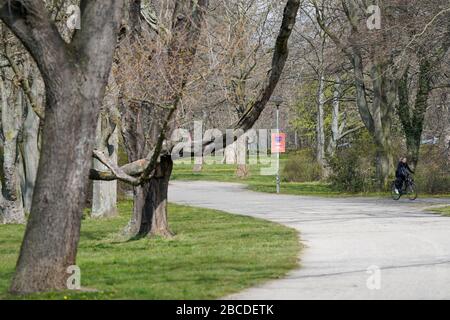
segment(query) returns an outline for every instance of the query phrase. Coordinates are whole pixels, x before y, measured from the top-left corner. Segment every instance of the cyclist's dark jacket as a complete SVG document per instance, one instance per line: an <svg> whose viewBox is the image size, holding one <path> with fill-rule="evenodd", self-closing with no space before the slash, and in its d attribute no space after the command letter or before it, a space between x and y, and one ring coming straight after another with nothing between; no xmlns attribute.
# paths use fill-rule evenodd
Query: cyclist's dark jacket
<svg viewBox="0 0 450 320"><path fill-rule="evenodd" d="M398 178L402 178L403 179L409 175L410 174L415 172L409 167L410 166L406 163L404 163L400 161L397 167L396 173L396 177Z"/></svg>

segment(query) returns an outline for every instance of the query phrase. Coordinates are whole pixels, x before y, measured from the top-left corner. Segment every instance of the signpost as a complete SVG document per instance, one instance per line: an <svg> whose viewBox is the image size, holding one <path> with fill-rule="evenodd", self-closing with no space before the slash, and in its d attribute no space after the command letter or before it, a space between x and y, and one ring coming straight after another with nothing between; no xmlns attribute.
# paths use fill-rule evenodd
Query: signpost
<svg viewBox="0 0 450 320"><path fill-rule="evenodd" d="M275 103L276 107L276 133L272 134L271 145L272 153L276 153L277 157L277 167L276 186L277 194L281 193L280 192L280 153L284 153L286 148L286 136L284 133L280 133L279 128L279 108L283 101L281 97L273 97L271 100Z"/></svg>

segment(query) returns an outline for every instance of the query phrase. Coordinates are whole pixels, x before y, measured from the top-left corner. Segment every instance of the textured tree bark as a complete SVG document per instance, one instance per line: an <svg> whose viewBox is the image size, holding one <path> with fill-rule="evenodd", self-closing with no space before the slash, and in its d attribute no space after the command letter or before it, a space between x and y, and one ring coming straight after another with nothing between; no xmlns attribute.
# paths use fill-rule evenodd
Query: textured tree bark
<svg viewBox="0 0 450 320"><path fill-rule="evenodd" d="M127 237L134 238L138 238L146 236L140 232L143 219L143 215L147 193L149 194L148 185L144 185L142 186L138 186L133 188L133 212L131 218L126 226L123 230L123 234Z"/></svg>
<svg viewBox="0 0 450 320"><path fill-rule="evenodd" d="M420 148L425 116L428 105L428 100L431 89L432 69L430 61L423 57L420 63L419 73L417 83L417 90L414 105L413 107L409 101L409 91L408 84L409 82L408 69L405 73L400 81L398 94L399 100L397 107L397 113L402 124L403 131L405 136L408 155L408 161L413 169L416 167L419 159Z"/></svg>
<svg viewBox="0 0 450 320"><path fill-rule="evenodd" d="M348 135L357 131L365 127L362 125L358 125L353 127L346 130L347 122L345 115L345 113L343 119L340 119L340 108L341 86L341 80L339 76L336 76L336 82L334 88L332 108L331 133L330 140L327 148L327 152L330 156L334 156L336 151L337 146L339 141Z"/></svg>
<svg viewBox="0 0 450 320"><path fill-rule="evenodd" d="M146 152L148 152L149 147L146 142L145 133L150 133L150 128L147 127L148 122L143 120L150 118L149 113L149 106L143 104L125 103L125 101L121 101L120 106L122 135L124 142L127 155L130 162L136 162L145 157ZM139 237L143 236L141 232L141 225L144 221L145 205L148 193L150 193L148 182L142 185L133 187L133 213L127 225L123 231L124 235L131 237Z"/></svg>
<svg viewBox="0 0 450 320"><path fill-rule="evenodd" d="M325 83L324 75L320 73L319 80L319 85L317 95L317 113L316 136L316 159L320 166L321 166L322 170L326 170L325 151L325 141L324 118L324 110L325 100L324 87Z"/></svg>
<svg viewBox="0 0 450 320"><path fill-rule="evenodd" d="M406 140L407 153L408 161L410 166L413 170L416 168L419 161L420 148L421 142L421 138L418 138L414 136L408 136Z"/></svg>
<svg viewBox="0 0 450 320"><path fill-rule="evenodd" d="M397 90L397 85L395 81L383 76L380 66L376 66L376 72L372 75L374 91L374 97L371 106L371 113L374 120L374 129L371 133L374 138L375 144L377 148L376 157L376 172L378 179L378 188L381 190L386 189L388 185L388 178L393 173L394 167L392 151L391 131L392 117L395 109L395 105Z"/></svg>
<svg viewBox="0 0 450 320"><path fill-rule="evenodd" d="M14 293L30 293L34 292L67 289L68 267L75 264L88 175L91 166L97 116L102 102L111 66L122 10L122 0L104 1L81 1L83 28L76 33L70 45L64 42L50 18L43 2L4 1L0 0L0 17L11 29L22 42L36 61L45 84L46 96L45 122L43 128L43 141L31 211L10 291Z"/></svg>
<svg viewBox="0 0 450 320"><path fill-rule="evenodd" d="M65 89L55 90L58 95L53 97L47 93L46 119L43 132L43 144L36 185L34 193L31 213L12 285L10 291L21 293L41 291L51 289L64 289L66 284L66 268L75 263L84 197L86 190L84 179L92 161L88 155L93 146L93 139L95 124L94 106L80 96L75 88L66 82ZM77 78L79 86L82 77L72 73L61 78ZM80 107L84 109L81 116L75 111ZM52 126L47 124L60 122L58 126ZM89 106L93 110L86 110Z"/></svg>
<svg viewBox="0 0 450 320"><path fill-rule="evenodd" d="M170 230L168 222L167 213L168 187L173 165L170 155L162 156L159 164L158 164L156 176L152 178L148 183L134 188L134 195L133 216L124 231L127 236L136 237L155 236L170 237L174 234Z"/></svg>
<svg viewBox="0 0 450 320"><path fill-rule="evenodd" d="M341 133L339 124L340 106L340 79L337 75L333 95L332 111L331 134L330 141L328 147L328 153L330 156L334 156L336 151L338 141L340 137L340 133Z"/></svg>
<svg viewBox="0 0 450 320"><path fill-rule="evenodd" d="M29 107L28 109L27 116L23 128L23 135L21 143L20 141L21 169L21 186L23 202L25 212L30 213L33 193L36 179L39 160L39 145L38 141L39 137L39 119L35 113Z"/></svg>
<svg viewBox="0 0 450 320"><path fill-rule="evenodd" d="M161 157L157 167L155 176L141 185L133 187L133 214L129 222L123 231L126 236L131 237L142 237L156 235L167 237L171 236L172 233L169 228L167 217L167 193L168 183L172 170L172 161L170 155ZM145 137L150 131L148 125L153 122L147 120L157 115L153 114L150 106L140 104L139 106L133 104L127 105L121 104L122 124L121 129L129 161L133 161L143 169L148 162L138 160L145 157L151 147ZM150 140L155 142L157 133L154 131ZM131 164L130 168L136 167ZM154 125L153 131L157 125ZM127 172L132 172L133 169Z"/></svg>
<svg viewBox="0 0 450 320"><path fill-rule="evenodd" d="M32 199L36 179L39 160L40 150L39 142L40 138L40 119L34 111L29 101L23 104L26 108L26 118L23 126L22 139L20 143L21 161L21 186L24 209L26 213L30 213L31 209ZM38 104L42 106L44 101L43 93L44 91L44 85L39 77L35 76L32 82L31 93ZM34 72L38 72L36 69Z"/></svg>
<svg viewBox="0 0 450 320"><path fill-rule="evenodd" d="M22 102L23 100L22 93L16 89L14 89L12 84L6 84L0 77L0 86L2 133L4 138L3 149L1 189L0 208L0 224L21 224L25 223L25 216L22 201L18 171L19 157L17 145L18 136L22 121Z"/></svg>
<svg viewBox="0 0 450 320"><path fill-rule="evenodd" d="M93 186L92 207L91 216L95 218L106 218L115 216L118 214L117 207L117 180L112 181L94 181ZM111 129L111 125L104 116L100 116L98 120L96 136L96 149L97 149L105 153L111 162L117 164L118 158L117 149L118 151L118 128ZM99 161L94 158L93 168L100 171L108 169ZM114 130L105 140L102 133L109 130Z"/></svg>
<svg viewBox="0 0 450 320"><path fill-rule="evenodd" d="M156 236L169 237L173 235L169 228L167 215L168 191L169 182L173 167L171 156L167 155L162 157L157 169L157 173L155 177L150 180L150 194L151 198L149 202L153 214L149 216L150 226L149 236Z"/></svg>
<svg viewBox="0 0 450 320"><path fill-rule="evenodd" d="M393 162L391 140L391 128L393 112L395 105L397 89L397 82L389 78L383 72L384 63L377 63L375 60L371 70L371 78L373 85L374 97L371 103L367 102L366 89L364 79L364 69L361 55L358 48L353 48L352 60L355 76L355 84L357 97L356 101L361 118L365 126L373 138L377 149L376 154L376 174L378 182L378 189L384 189L387 185L389 176L393 169Z"/></svg>

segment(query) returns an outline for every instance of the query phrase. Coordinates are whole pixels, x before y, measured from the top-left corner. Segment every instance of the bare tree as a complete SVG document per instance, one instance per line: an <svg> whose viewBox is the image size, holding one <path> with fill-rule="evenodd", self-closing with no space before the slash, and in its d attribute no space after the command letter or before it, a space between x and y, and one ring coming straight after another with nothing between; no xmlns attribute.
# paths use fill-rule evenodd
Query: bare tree
<svg viewBox="0 0 450 320"><path fill-rule="evenodd" d="M167 138L171 128L169 124L181 97L182 90L177 92L176 100L171 104L168 113L159 130L156 143L146 157L134 161L121 167L113 166L99 150L94 152L94 156L108 166L109 170L101 172L91 169L91 179L98 180L112 180L117 179L128 183L134 186L143 186L150 181L150 192L139 207L138 215L132 223L136 226L135 231L137 235L152 233L152 225L155 218L159 219L156 228L167 231L167 195L168 183L172 168L172 154L174 150L174 143ZM236 139L252 128L267 104L280 78L288 56L288 42L295 23L301 0L288 0L284 10L283 20L276 41L272 61L272 66L265 79L258 95L242 116L232 127ZM198 152L207 153L217 150L217 142L212 138L199 141L193 141L185 150L194 157ZM191 34L185 31L190 29L185 25L181 25L174 29L185 35L176 39L177 32L172 35L177 51L168 50L175 53L176 61L181 58L178 51L188 43L192 44L196 41L187 42L184 37ZM176 88L182 88L187 78L187 69L182 69L172 73L178 79ZM189 58L188 62L184 60L184 65L188 67L195 51L187 51L192 54L183 55L184 59ZM225 147L234 141L228 141L223 135L221 147ZM122 117L122 123L129 119ZM207 3L198 2L199 5ZM139 125L136 121L130 121ZM184 4L189 5L190 1Z"/></svg>
<svg viewBox="0 0 450 320"><path fill-rule="evenodd" d="M173 126L178 106L181 104L185 85L192 67L208 1L197 1L186 0L167 3L168 7L160 8L159 14L154 7L140 1L128 1L127 27L123 34L117 56L117 64L115 71L120 93L121 130L129 161L134 161L144 158L155 148L159 148L160 133L169 134ZM162 157L159 162L139 179L132 183L134 187L134 200L133 215L124 232L131 236L142 236L151 235L170 236L171 232L167 222L167 194L168 182L172 169L172 160L168 157ZM172 10L171 21L164 22L166 14L160 11ZM153 17L151 22L148 17ZM135 76L138 69L139 75ZM153 156L149 155L148 161Z"/></svg>
<svg viewBox="0 0 450 320"><path fill-rule="evenodd" d="M445 73L444 62L450 47L450 7L442 9L438 5L438 12L434 7L436 3L432 2L415 2L410 4L408 12L397 18L405 26L404 30L413 35L407 45L402 51L402 55L408 57L403 75L399 80L397 113L400 120L405 138L409 161L413 168L417 166L426 113L429 106L428 101L433 88L442 88L439 82L448 83L448 77ZM425 19L421 16L424 9L433 13Z"/></svg>

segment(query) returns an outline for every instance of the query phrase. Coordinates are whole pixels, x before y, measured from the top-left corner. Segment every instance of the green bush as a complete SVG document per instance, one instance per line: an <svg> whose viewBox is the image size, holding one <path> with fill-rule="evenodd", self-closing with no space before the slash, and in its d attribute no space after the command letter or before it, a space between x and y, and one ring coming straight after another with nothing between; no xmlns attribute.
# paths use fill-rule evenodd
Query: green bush
<svg viewBox="0 0 450 320"><path fill-rule="evenodd" d="M424 193L435 194L450 193L450 161L444 149L437 146L422 146L415 177L416 184L420 192Z"/></svg>
<svg viewBox="0 0 450 320"><path fill-rule="evenodd" d="M328 160L331 172L328 178L331 184L333 189L345 192L369 192L374 190L375 186L375 174L374 161L375 157L373 144L368 141L364 141L358 140L349 147L338 149L335 155Z"/></svg>
<svg viewBox="0 0 450 320"><path fill-rule="evenodd" d="M309 182L318 181L322 179L323 175L322 169L315 159L313 151L310 149L305 149L300 151L299 151L289 157L284 167L282 175L284 181L289 182Z"/></svg>

